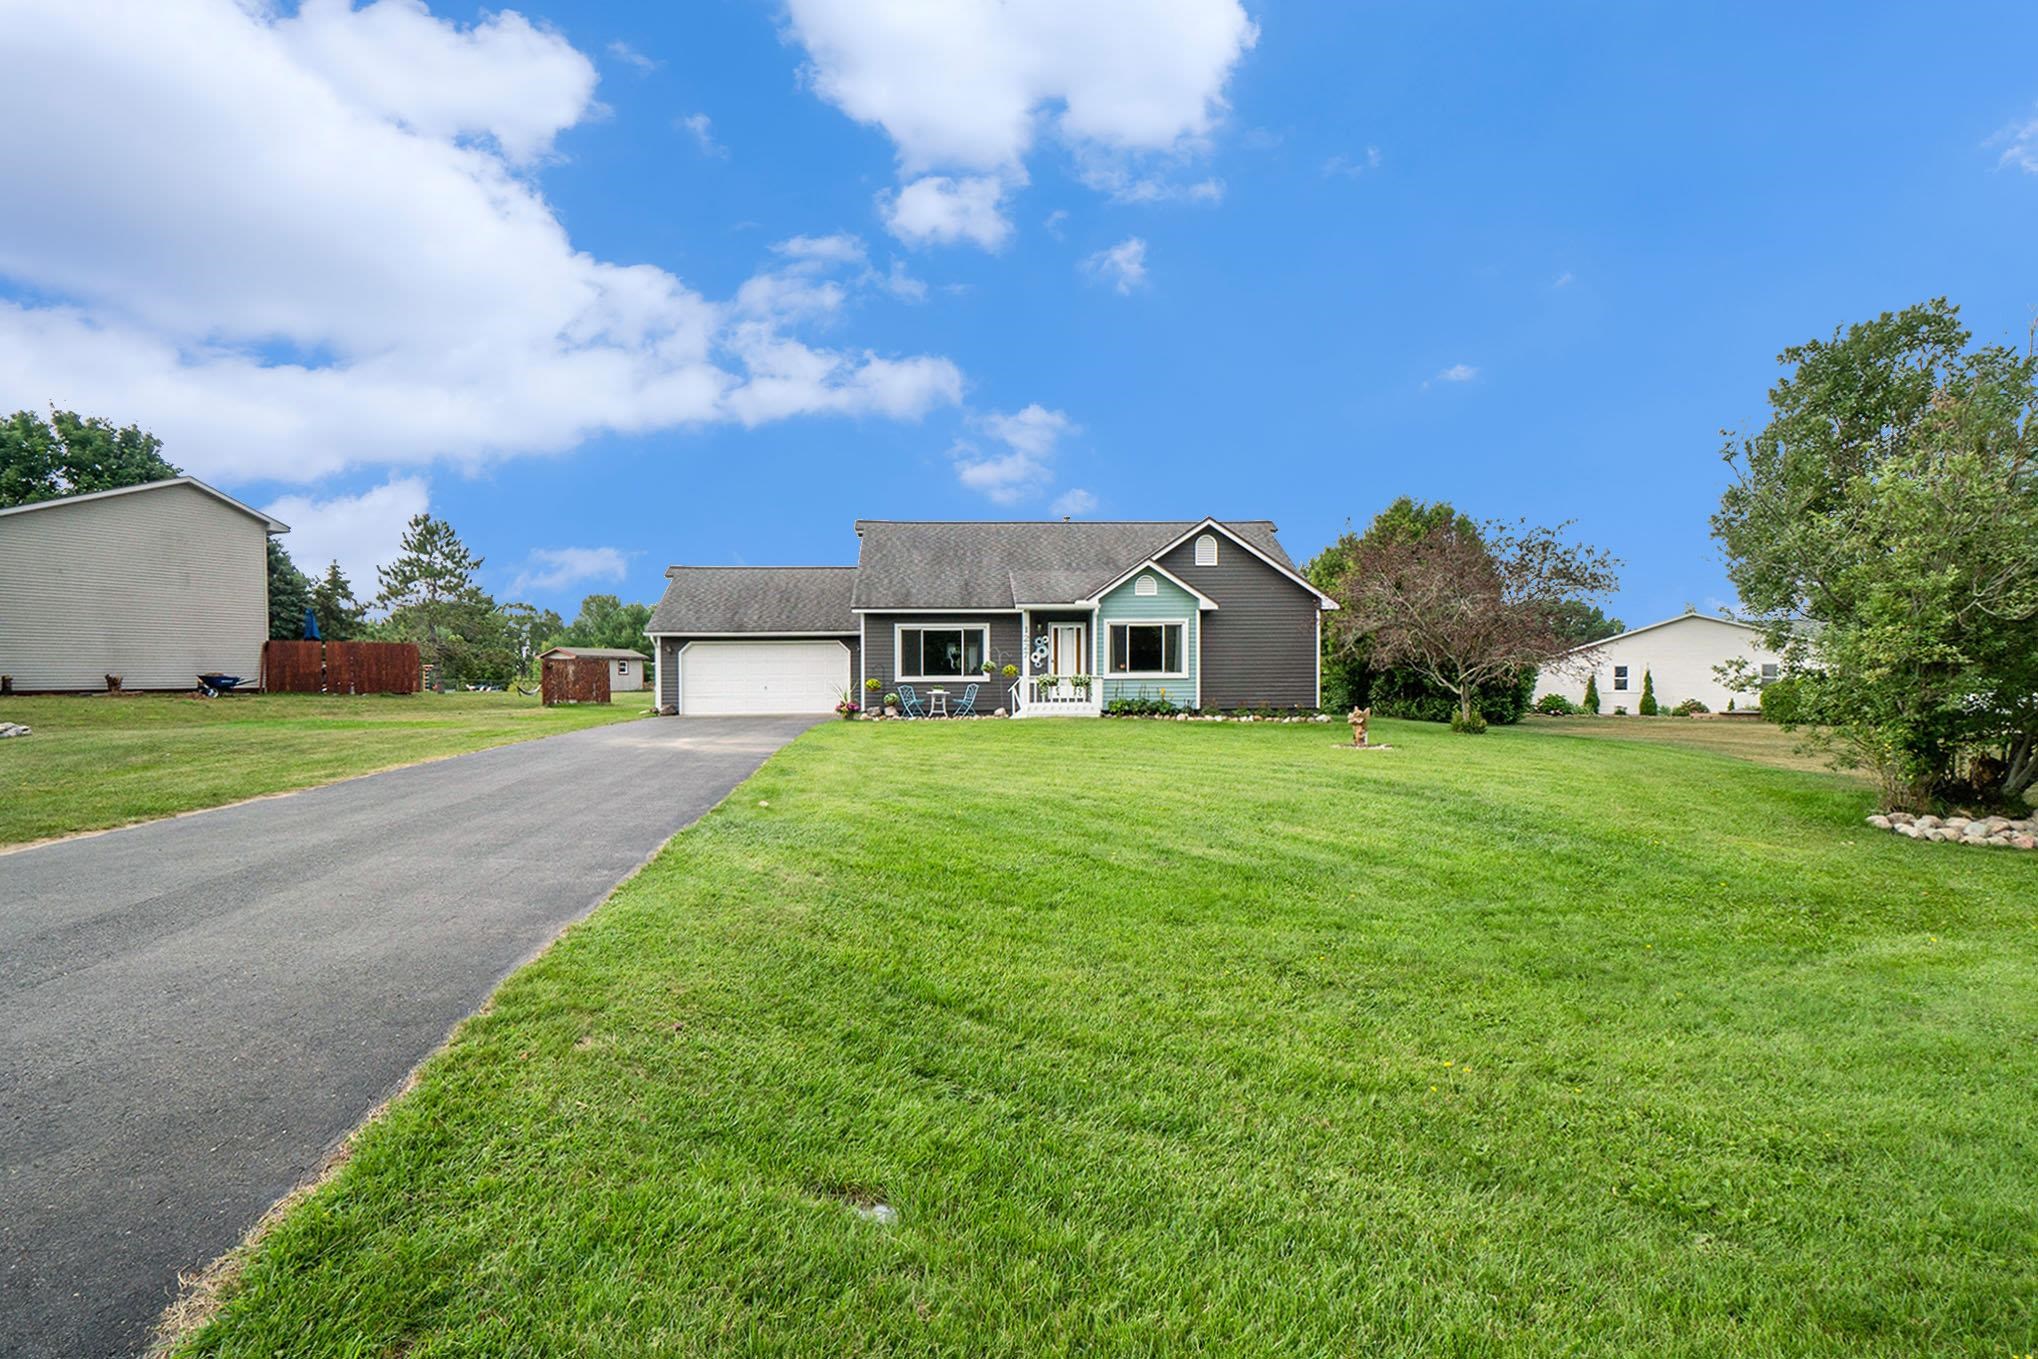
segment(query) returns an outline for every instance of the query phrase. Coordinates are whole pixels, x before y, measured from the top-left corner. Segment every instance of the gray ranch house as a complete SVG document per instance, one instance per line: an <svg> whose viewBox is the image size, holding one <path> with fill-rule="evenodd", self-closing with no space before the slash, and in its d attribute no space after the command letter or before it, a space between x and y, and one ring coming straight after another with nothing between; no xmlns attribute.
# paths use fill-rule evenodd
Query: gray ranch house
<svg viewBox="0 0 2038 1359"><path fill-rule="evenodd" d="M800 567L674 567L650 623L659 707L685 715L829 712L847 695L864 704L870 678L882 692L912 692L926 702L937 689L951 710L969 702L979 714L1003 708L1015 716L1094 716L1120 698L1156 700L1181 708L1314 707L1320 702L1320 615L1338 605L1299 574L1267 520L1202 521L859 521L857 565Z"/></svg>

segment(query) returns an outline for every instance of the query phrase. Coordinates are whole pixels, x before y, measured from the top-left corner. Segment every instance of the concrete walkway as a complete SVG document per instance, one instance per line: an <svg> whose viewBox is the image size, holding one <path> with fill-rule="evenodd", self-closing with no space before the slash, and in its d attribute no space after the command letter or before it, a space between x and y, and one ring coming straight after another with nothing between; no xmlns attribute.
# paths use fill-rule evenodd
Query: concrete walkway
<svg viewBox="0 0 2038 1359"><path fill-rule="evenodd" d="M515 968L814 719L805 718L647 719L480 752L290 795L0 856L0 1353L75 1358L135 1353L183 1270L197 1269L230 1247Z"/></svg>

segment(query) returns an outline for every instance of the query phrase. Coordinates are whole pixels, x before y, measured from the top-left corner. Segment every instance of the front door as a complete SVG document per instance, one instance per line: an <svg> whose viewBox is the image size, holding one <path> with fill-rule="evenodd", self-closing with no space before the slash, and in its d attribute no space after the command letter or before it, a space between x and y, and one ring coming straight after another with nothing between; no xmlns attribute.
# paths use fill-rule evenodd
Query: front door
<svg viewBox="0 0 2038 1359"><path fill-rule="evenodd" d="M1059 678L1085 673L1083 666L1083 641L1086 628L1080 623L1054 623L1050 629L1050 673ZM1055 687L1056 698L1073 698L1073 688L1064 680Z"/></svg>

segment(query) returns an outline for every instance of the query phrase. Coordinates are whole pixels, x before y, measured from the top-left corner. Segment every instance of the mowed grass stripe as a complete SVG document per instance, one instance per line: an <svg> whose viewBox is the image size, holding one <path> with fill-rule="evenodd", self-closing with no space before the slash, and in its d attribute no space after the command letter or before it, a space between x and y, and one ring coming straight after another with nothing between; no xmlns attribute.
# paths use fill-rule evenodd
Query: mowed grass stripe
<svg viewBox="0 0 2038 1359"><path fill-rule="evenodd" d="M823 726L794 743L496 997L325 1187L266 1240L218 1322L190 1343L194 1354L1160 1354L1165 1353L2004 1354L2038 1341L2038 910L2031 859L1866 835L1859 785L1663 747L1379 723L1394 752L1350 755L1326 727L1071 722ZM898 1209L890 1226L857 1215L873 1200Z"/></svg>

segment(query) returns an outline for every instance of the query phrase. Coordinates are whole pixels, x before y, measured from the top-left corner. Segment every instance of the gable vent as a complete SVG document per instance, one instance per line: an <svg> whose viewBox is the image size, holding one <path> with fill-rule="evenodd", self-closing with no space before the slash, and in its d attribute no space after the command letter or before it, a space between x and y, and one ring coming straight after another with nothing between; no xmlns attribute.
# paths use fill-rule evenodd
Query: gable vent
<svg viewBox="0 0 2038 1359"><path fill-rule="evenodd" d="M1142 575L1135 581L1135 596L1153 596L1157 594L1157 583L1151 575Z"/></svg>
<svg viewBox="0 0 2038 1359"><path fill-rule="evenodd" d="M1197 537L1194 548L1194 563L1199 567L1216 565L1218 557L1218 546L1214 535L1205 534Z"/></svg>

